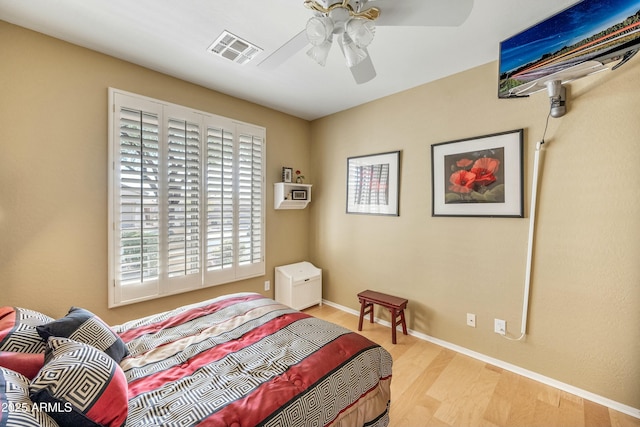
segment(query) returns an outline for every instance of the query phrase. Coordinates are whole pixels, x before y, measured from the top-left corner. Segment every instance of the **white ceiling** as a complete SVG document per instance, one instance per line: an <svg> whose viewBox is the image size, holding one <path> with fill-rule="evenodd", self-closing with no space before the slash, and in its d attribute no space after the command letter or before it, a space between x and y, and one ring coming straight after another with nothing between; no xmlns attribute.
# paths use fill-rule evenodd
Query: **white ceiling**
<svg viewBox="0 0 640 427"><path fill-rule="evenodd" d="M0 19L170 75L211 89L310 120L340 111L496 60L500 41L573 4L577 0L476 0L469 18L460 27L377 27L374 40L368 49L377 72L377 78L362 85L356 85L338 48L333 47L325 67L319 66L305 54L306 47L274 70L265 70L256 65L303 29L312 12L303 5L301 0L0 0ZM240 65L209 53L207 49L224 29L265 49L252 63Z"/></svg>

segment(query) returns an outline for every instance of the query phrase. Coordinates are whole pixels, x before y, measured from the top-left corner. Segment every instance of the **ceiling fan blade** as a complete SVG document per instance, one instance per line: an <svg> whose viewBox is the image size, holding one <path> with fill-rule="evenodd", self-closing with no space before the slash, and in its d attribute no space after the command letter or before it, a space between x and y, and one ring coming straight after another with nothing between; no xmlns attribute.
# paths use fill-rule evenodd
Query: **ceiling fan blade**
<svg viewBox="0 0 640 427"><path fill-rule="evenodd" d="M257 65L257 66L267 70L271 70L277 67L309 44L305 29L292 38Z"/></svg>
<svg viewBox="0 0 640 427"><path fill-rule="evenodd" d="M376 26L459 26L467 19L473 7L473 0L371 0L366 4L372 6L379 8L381 11L379 18L375 20Z"/></svg>
<svg viewBox="0 0 640 427"><path fill-rule="evenodd" d="M357 84L362 84L367 82L371 80L376 76L376 72L368 51L367 53L367 57L358 64L350 68L353 76Z"/></svg>

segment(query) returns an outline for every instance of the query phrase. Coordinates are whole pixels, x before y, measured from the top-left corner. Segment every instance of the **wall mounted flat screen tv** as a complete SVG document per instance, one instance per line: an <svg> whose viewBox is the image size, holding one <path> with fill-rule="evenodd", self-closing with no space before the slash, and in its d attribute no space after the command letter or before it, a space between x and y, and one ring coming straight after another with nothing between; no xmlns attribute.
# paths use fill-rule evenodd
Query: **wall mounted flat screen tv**
<svg viewBox="0 0 640 427"><path fill-rule="evenodd" d="M614 61L627 60L640 49L640 0L583 0L500 43L499 62L499 82L498 97L505 98L526 96L539 90L544 90L547 81L552 80L570 81L608 68L604 65Z"/></svg>

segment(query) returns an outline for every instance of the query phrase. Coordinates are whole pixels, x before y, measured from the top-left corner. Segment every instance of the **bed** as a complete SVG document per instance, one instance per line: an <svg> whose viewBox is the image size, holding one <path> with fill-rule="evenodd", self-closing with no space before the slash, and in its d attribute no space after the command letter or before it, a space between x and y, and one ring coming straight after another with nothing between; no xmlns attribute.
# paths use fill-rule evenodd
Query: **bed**
<svg viewBox="0 0 640 427"><path fill-rule="evenodd" d="M22 377L22 388L27 388L32 414L49 417L41 425L176 426L196 425L217 426L388 426L392 360L390 354L380 346L354 332L295 310L255 293L239 293L221 297L109 327L87 310L73 308L65 318L35 326L36 330L45 345L46 361L33 378ZM73 376L72 385L62 386L58 373L81 370ZM0 386L7 383L7 368L3 368L0 360ZM0 415L0 426L8 417L17 416L17 411L3 411ZM105 382L98 386L95 372L102 369ZM74 323L60 326L62 321L75 315ZM27 408L27 401L13 408ZM0 331L0 351L4 339ZM82 393L73 390L87 388Z"/></svg>

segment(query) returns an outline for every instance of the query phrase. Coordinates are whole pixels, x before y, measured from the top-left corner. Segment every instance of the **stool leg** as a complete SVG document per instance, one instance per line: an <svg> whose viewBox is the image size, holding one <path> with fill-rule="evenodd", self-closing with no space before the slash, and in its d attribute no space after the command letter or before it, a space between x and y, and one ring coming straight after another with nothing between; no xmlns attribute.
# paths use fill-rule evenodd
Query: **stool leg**
<svg viewBox="0 0 640 427"><path fill-rule="evenodd" d="M392 343L395 344L396 344L396 330L397 322L396 324L397 311L394 309L389 310L391 311L392 323L391 321L392 327Z"/></svg>
<svg viewBox="0 0 640 427"><path fill-rule="evenodd" d="M358 331L360 331L362 330L363 320L366 303L364 300L360 300L361 304L360 314L359 318Z"/></svg>
<svg viewBox="0 0 640 427"><path fill-rule="evenodd" d="M407 330L405 318L404 309L400 311L401 321L404 335L408 335Z"/></svg>

